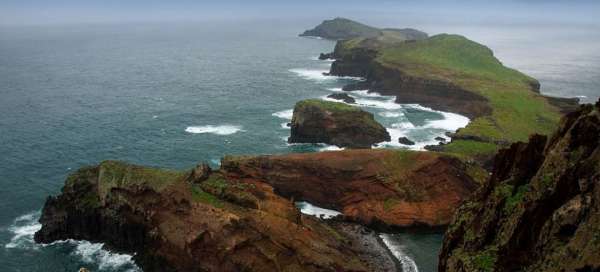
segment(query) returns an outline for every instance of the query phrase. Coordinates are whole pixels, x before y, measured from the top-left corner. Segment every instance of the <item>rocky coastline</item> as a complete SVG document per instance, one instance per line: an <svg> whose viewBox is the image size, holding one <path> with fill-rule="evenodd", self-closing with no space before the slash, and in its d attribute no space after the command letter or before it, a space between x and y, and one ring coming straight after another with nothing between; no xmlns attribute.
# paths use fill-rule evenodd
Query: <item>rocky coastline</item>
<svg viewBox="0 0 600 272"><path fill-rule="evenodd" d="M496 158L492 175L482 188L459 208L445 236L439 264L440 271L598 271L600 267L600 171L600 100L594 105L584 105L577 111L567 114L554 134L549 136L532 135L527 143L519 142L499 152Z"/></svg>

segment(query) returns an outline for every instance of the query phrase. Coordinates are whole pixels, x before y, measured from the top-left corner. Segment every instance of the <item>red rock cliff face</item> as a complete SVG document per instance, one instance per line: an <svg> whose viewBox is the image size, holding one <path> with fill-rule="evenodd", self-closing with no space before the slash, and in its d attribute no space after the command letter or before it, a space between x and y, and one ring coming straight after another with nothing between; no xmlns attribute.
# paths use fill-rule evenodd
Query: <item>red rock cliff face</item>
<svg viewBox="0 0 600 272"><path fill-rule="evenodd" d="M221 171L229 178L249 182L265 182L273 186L278 193L299 200L305 200L320 206L339 210L347 217L361 223L396 227L425 226L438 227L448 224L456 207L477 188L477 184L467 172L473 173L471 167L453 157L431 152L422 152L379 150L349 150L347 151L250 157L227 157L223 159Z"/></svg>
<svg viewBox="0 0 600 272"><path fill-rule="evenodd" d="M68 178L61 195L49 198L44 208L40 221L43 227L35 236L35 241L46 243L64 239L82 239L105 243L116 249L136 254L134 259L146 271L373 271L378 269L368 267L351 246L347 237L312 217L302 215L289 201L274 194L271 186L264 183L240 183L222 178L217 172L207 177L196 172L190 175L109 161L95 167L83 168Z"/></svg>
<svg viewBox="0 0 600 272"><path fill-rule="evenodd" d="M531 136L529 143L515 143L510 148L500 151L497 156L492 177L470 200L460 207L446 234L440 257L439 271L600 271L600 100L595 106L587 105L564 117L558 130L548 139L544 136Z"/></svg>

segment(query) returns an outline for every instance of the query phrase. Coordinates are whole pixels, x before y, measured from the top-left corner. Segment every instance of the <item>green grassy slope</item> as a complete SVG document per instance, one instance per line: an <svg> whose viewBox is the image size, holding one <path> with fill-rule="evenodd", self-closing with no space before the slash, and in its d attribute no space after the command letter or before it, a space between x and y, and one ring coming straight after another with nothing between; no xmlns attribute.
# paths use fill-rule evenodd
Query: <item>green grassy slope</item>
<svg viewBox="0 0 600 272"><path fill-rule="evenodd" d="M493 54L489 48L458 35L440 34L421 41L409 42L380 44L376 61L388 68L397 69L410 76L423 79L444 81L485 97L493 110L491 115L474 119L466 128L460 130L459 135L469 135L485 139L488 143L474 143L468 140L457 141L445 147L448 151L467 154L493 153L496 149L494 142L505 141L525 141L531 133L547 134L553 131L557 124L560 117L559 110L548 103L546 99L532 90L531 85L536 80L516 70L505 67ZM344 51L349 51L360 46L362 39L355 39L343 43Z"/></svg>

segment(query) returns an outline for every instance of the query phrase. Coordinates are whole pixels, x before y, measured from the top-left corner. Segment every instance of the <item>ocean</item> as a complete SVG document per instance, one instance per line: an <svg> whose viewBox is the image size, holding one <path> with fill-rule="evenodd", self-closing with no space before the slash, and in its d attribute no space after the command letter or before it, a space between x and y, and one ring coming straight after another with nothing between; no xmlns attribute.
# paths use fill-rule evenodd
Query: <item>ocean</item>
<svg viewBox="0 0 600 272"><path fill-rule="evenodd" d="M291 110L297 101L309 98L325 98L346 84L360 79L323 76L332 62L317 60L319 53L333 51L334 41L296 37L299 33L319 22L285 22L277 23L247 22L113 24L0 27L0 167L0 271L75 271L83 266L95 271L139 271L128 255L103 250L102 245L81 241L65 241L47 245L35 245L32 240L43 203L48 196L58 194L67 175L79 167L110 159L126 160L132 163L187 170L202 160L218 167L220 157L228 154L281 154L293 152L315 152L338 149L328 145L288 144L289 130L286 125L291 120ZM600 38L598 28L589 27L422 25L422 29L432 34L444 32L458 33L490 46L505 64L539 78L543 93L560 96L580 96L583 102L594 102L600 95ZM413 150L434 142L434 138L466 125L469 120L457 114L436 111L416 105L393 104L393 98L360 91L350 93L361 107L373 113L392 135L393 142L383 143L379 147L400 148L397 137L406 136L417 142ZM391 249L417 271L436 271L437 255L442 239L442 234L401 233L385 235Z"/></svg>

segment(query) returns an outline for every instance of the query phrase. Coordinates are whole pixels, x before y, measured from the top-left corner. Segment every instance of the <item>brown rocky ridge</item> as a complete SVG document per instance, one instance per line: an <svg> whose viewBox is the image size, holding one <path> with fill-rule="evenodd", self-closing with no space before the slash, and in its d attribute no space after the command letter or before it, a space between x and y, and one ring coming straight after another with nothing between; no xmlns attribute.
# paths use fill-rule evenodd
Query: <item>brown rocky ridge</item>
<svg viewBox="0 0 600 272"><path fill-rule="evenodd" d="M528 143L513 143L510 148L501 150L496 157L492 176L478 192L460 207L446 233L439 261L439 271L600 271L600 101L595 105L584 105L578 111L567 114L562 120L556 132L550 137L538 135L531 136Z"/></svg>
<svg viewBox="0 0 600 272"><path fill-rule="evenodd" d="M239 182L227 179L216 173L205 176L209 171L202 167L191 173L180 172L137 166L115 161L106 161L97 166L82 168L68 178L60 195L47 199L40 221L43 227L35 235L35 242L46 243L66 239L79 239L106 243L111 249L135 254L134 260L145 271L382 271L391 267L378 268L369 266L369 261L362 259L361 246L349 237L313 217L301 214L290 201L275 194L271 186L261 182Z"/></svg>
<svg viewBox="0 0 600 272"><path fill-rule="evenodd" d="M221 172L230 179L248 182L264 182L273 187L278 194L298 200L304 200L319 206L341 211L348 220L379 228L410 227L443 227L449 223L456 207L478 187L480 181L486 177L486 171L473 164L469 164L456 157L440 153L377 149L378 150L351 150L302 154L294 154L271 156L257 156L225 157L222 161Z"/></svg>
<svg viewBox="0 0 600 272"><path fill-rule="evenodd" d="M214 171L203 163L191 171L174 171L138 166L116 161L106 161L96 166L83 168L68 177L60 196L47 198L40 221L43 227L35 235L36 242L45 243L66 239L86 240L105 243L110 249L134 254L135 262L146 271L395 271L393 257L380 255L388 251L377 243L377 238L361 235L350 223L355 222L378 228L423 226L442 227L448 224L456 207L478 187L478 181L485 175L484 171L453 156L435 153L392 150L348 150L347 151L265 156L224 157L221 169ZM340 210L344 215L332 222L301 214L293 204L293 199L308 201L320 206Z"/></svg>

